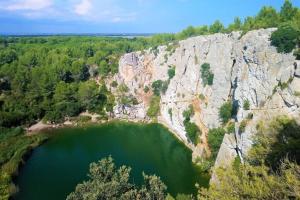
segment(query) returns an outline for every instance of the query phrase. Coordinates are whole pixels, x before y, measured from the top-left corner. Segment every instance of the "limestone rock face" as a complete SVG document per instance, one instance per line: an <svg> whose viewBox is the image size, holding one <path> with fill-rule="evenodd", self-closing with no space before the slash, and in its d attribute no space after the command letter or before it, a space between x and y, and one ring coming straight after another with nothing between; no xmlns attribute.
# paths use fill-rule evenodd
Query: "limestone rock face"
<svg viewBox="0 0 300 200"><path fill-rule="evenodd" d="M127 53L119 60L119 72L115 78L119 84L124 83L129 87L129 93L138 99L139 105L126 107L119 105L115 106L115 115L121 118L131 118L143 120L149 120L146 114L152 94L151 90L147 92L143 91L145 87L151 88L151 84L157 80L168 81L168 68L174 67L176 72L171 80L165 93L161 95L159 122L163 123L181 140L195 152L199 152L198 156L207 152L207 134L209 129L221 126L221 121L219 117L219 109L225 101L232 100L238 108L236 119L237 125L251 113L253 117L243 133L236 134L236 144L244 155L251 146L252 136L256 133L255 125L260 120L268 120L279 114L287 114L294 117L299 118L300 108L300 64L292 54L278 54L276 48L270 45L270 35L276 29L262 29L249 32L242 36L240 32L235 32L228 34L218 34L194 37L172 44L140 52ZM189 105L193 106L195 114L191 120L202 130L201 143L196 147L190 143L186 136L182 113ZM203 63L210 63L210 70L214 75L213 84L204 86L200 70ZM226 151L232 156L232 146L227 145L229 136L222 145L216 165L226 158ZM250 110L244 110L243 106L245 101L250 101Z"/></svg>

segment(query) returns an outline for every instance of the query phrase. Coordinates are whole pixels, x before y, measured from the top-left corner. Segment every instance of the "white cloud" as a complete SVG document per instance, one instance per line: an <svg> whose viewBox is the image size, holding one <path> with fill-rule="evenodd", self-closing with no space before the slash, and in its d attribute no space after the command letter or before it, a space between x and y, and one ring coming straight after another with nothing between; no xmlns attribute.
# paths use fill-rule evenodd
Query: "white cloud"
<svg viewBox="0 0 300 200"><path fill-rule="evenodd" d="M90 11L92 7L92 5L91 0L82 0L79 4L75 5L75 7L74 12L79 15L87 15Z"/></svg>
<svg viewBox="0 0 300 200"><path fill-rule="evenodd" d="M5 6L4 5L4 9L11 11L20 10L35 10L33 11L44 9L51 6L53 4L53 0L18 0L10 3Z"/></svg>
<svg viewBox="0 0 300 200"><path fill-rule="evenodd" d="M157 0L128 0L135 6L127 6L124 0L0 0L0 10L8 12L17 16L20 16L31 19L46 19L64 21L87 21L95 23L100 23L104 22L109 23L118 23L135 21L140 14L140 10L137 10L137 7L145 6L145 4Z"/></svg>

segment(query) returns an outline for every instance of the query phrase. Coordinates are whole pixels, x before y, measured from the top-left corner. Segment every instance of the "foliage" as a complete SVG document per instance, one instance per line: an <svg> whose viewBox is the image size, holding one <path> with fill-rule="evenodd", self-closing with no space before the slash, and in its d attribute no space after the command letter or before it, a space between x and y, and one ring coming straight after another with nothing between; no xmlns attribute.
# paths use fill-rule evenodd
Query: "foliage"
<svg viewBox="0 0 300 200"><path fill-rule="evenodd" d="M244 158L245 163L241 165L240 159L235 159L232 167L228 167L225 169L220 168L216 170L217 177L218 181L217 186L214 182L208 189L200 188L198 199L210 199L214 200L218 199L231 199L235 200L242 199L259 199L257 200L273 199L277 200L284 199L300 199L300 175L299 156L300 142L299 138L300 134L299 130L299 125L293 120L284 116L275 119L265 127L262 123L257 124L258 132L254 145L250 151L248 157Z"/></svg>
<svg viewBox="0 0 300 200"><path fill-rule="evenodd" d="M248 99L244 101L243 104L243 109L245 110L249 110L250 108L250 101Z"/></svg>
<svg viewBox="0 0 300 200"><path fill-rule="evenodd" d="M215 129L210 129L208 135L208 144L211 151L211 156L212 160L215 160L217 156L219 149L222 143L225 132L226 131L222 128L213 128Z"/></svg>
<svg viewBox="0 0 300 200"><path fill-rule="evenodd" d="M134 96L130 95L128 96L125 95L121 96L120 100L120 104L129 106L132 105L137 105L138 103L138 101Z"/></svg>
<svg viewBox="0 0 300 200"><path fill-rule="evenodd" d="M225 200L230 199L234 200L245 199L252 199L263 200L267 199L271 200L292 199L299 199L300 197L299 190L300 192L300 183L299 179L300 173L300 166L293 163L287 161L281 164L280 168L281 168L280 173L270 173L269 168L264 165L254 166L248 164L240 165L238 171L232 167L224 169L218 169L217 173L219 185L212 184L208 190L203 188L200 190L199 199L218 200Z"/></svg>
<svg viewBox="0 0 300 200"><path fill-rule="evenodd" d="M152 86L153 92L156 96L160 96L160 93L162 89L163 81L161 80L156 80L158 81L154 81L151 86Z"/></svg>
<svg viewBox="0 0 300 200"><path fill-rule="evenodd" d="M144 183L140 188L129 182L130 176L131 168L125 166L121 166L118 170L110 156L101 160L96 163L90 164L89 174L88 175L89 179L80 184L77 185L75 191L68 195L67 200L75 200L98 199L141 199L150 200L155 199L160 200L164 200L166 196L166 187L159 177L154 175L150 176L143 174L144 179Z"/></svg>
<svg viewBox="0 0 300 200"><path fill-rule="evenodd" d="M209 28L209 32L212 33L218 33L223 32L225 28L224 29L224 25L218 20L216 20Z"/></svg>
<svg viewBox="0 0 300 200"><path fill-rule="evenodd" d="M183 114L182 114L185 119L184 120L185 132L186 130L187 138L195 145L199 143L199 135L201 135L201 131L200 130L196 124L192 122L190 122L190 118L194 115L194 109L192 105L189 105L188 109L183 112Z"/></svg>
<svg viewBox="0 0 300 200"><path fill-rule="evenodd" d="M201 65L201 75L202 81L204 86L209 85L213 85L214 74L210 71L210 64L206 63L205 63Z"/></svg>
<svg viewBox="0 0 300 200"><path fill-rule="evenodd" d="M226 127L226 132L229 133L235 133L235 123L233 122L229 122Z"/></svg>
<svg viewBox="0 0 300 200"><path fill-rule="evenodd" d="M259 132L255 142L255 148L252 149L249 156L251 161L256 163L260 163L264 162L275 170L279 167L281 161L287 158L292 161L298 164L300 163L300 126L293 120L285 116L281 116L271 121L270 125L266 127L260 126Z"/></svg>
<svg viewBox="0 0 300 200"><path fill-rule="evenodd" d="M168 73L169 79L172 79L175 75L175 67L172 67L168 69Z"/></svg>
<svg viewBox="0 0 300 200"><path fill-rule="evenodd" d="M159 96L155 96L155 95L151 97L150 105L147 111L147 115L152 118L156 117L160 111L160 98Z"/></svg>
<svg viewBox="0 0 300 200"><path fill-rule="evenodd" d="M199 135L201 135L201 131L200 130L196 124L187 120L184 120L184 124L188 139L195 145L199 143Z"/></svg>
<svg viewBox="0 0 300 200"><path fill-rule="evenodd" d="M226 123L231 119L233 110L233 105L231 101L227 101L229 102L225 102L220 108L219 112L219 116L224 124Z"/></svg>
<svg viewBox="0 0 300 200"><path fill-rule="evenodd" d="M185 119L186 120L190 120L190 119L194 114L194 110L193 105L189 105L188 110L187 108L184 112L183 110L183 114L182 114Z"/></svg>
<svg viewBox="0 0 300 200"><path fill-rule="evenodd" d="M111 84L112 87L116 88L118 85L119 84L115 81L114 80Z"/></svg>
<svg viewBox="0 0 300 200"><path fill-rule="evenodd" d="M299 30L295 29L291 24L284 24L280 26L279 26L278 30L272 33L271 38L271 44L277 47L277 51L283 53L289 53L295 48L297 44L297 40L300 34Z"/></svg>
<svg viewBox="0 0 300 200"><path fill-rule="evenodd" d="M44 141L47 137L44 135L40 134L32 136L28 136L24 135L22 128L18 127L18 128L9 129L0 127L0 133L1 131L0 138L0 199L8 199L11 194L15 192L15 188L16 188L12 182L12 178L17 172L19 168L20 163L24 162L23 158L30 150L38 145Z"/></svg>
<svg viewBox="0 0 300 200"><path fill-rule="evenodd" d="M120 84L118 88L119 92L123 93L127 93L129 90L128 86L124 83L123 83L121 84Z"/></svg>
<svg viewBox="0 0 300 200"><path fill-rule="evenodd" d="M172 115L173 117L172 108L169 108L168 111L168 113L170 117L170 118L172 122Z"/></svg>
<svg viewBox="0 0 300 200"><path fill-rule="evenodd" d="M203 94L199 94L199 99L203 101L205 100L205 96Z"/></svg>
<svg viewBox="0 0 300 200"><path fill-rule="evenodd" d="M145 93L148 93L150 90L151 89L147 86L145 86L143 90L144 90Z"/></svg>
<svg viewBox="0 0 300 200"><path fill-rule="evenodd" d="M241 124L240 122L239 131L240 133L244 133L247 125L248 121L244 119L245 120L242 120Z"/></svg>
<svg viewBox="0 0 300 200"><path fill-rule="evenodd" d="M155 81L154 81L151 86L152 86L153 92L156 96L160 96L161 92L162 93L164 94L168 88L169 82L169 80L165 81L159 80Z"/></svg>

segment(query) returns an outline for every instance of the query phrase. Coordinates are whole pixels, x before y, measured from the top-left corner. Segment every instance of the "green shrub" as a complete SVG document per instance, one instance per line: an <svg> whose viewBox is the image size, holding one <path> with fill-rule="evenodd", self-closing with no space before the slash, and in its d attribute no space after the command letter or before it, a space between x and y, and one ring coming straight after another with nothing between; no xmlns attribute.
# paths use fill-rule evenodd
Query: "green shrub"
<svg viewBox="0 0 300 200"><path fill-rule="evenodd" d="M203 94L199 94L199 99L203 101L204 99L205 101L205 96Z"/></svg>
<svg viewBox="0 0 300 200"><path fill-rule="evenodd" d="M152 84L153 93L157 96L160 96L161 88L162 90L163 81L161 80L156 80L158 81L154 81Z"/></svg>
<svg viewBox="0 0 300 200"><path fill-rule="evenodd" d="M299 31L295 29L292 25L288 24L283 24L285 25L281 25L276 31L272 33L271 38L271 44L274 45L279 53L289 53L296 47L297 43L297 39L299 36Z"/></svg>
<svg viewBox="0 0 300 200"><path fill-rule="evenodd" d="M147 199L158 199L158 200L166 198L166 187L159 177L155 176L148 176L143 173L144 183L139 187L131 183L130 173L132 168L126 166L122 166L118 169L113 160L110 156L101 160L97 162L90 164L89 172L88 176L89 180L77 185L74 192L69 194L66 199L69 200L92 199Z"/></svg>
<svg viewBox="0 0 300 200"><path fill-rule="evenodd" d="M170 118L172 122L172 108L169 108L168 111L168 113L170 117Z"/></svg>
<svg viewBox="0 0 300 200"><path fill-rule="evenodd" d="M169 79L172 79L175 75L176 71L175 73L175 67L170 67L172 68L168 69L168 73Z"/></svg>
<svg viewBox="0 0 300 200"><path fill-rule="evenodd" d="M189 105L188 109L184 111L183 112L183 117L186 119L184 120L189 120L194 114L194 110L192 105Z"/></svg>
<svg viewBox="0 0 300 200"><path fill-rule="evenodd" d="M89 116L80 116L77 118L77 122L81 123L85 123L91 121L92 118Z"/></svg>
<svg viewBox="0 0 300 200"><path fill-rule="evenodd" d="M120 103L124 105L129 105L127 106L134 105L138 105L138 101L135 97L130 95L130 96L123 95L120 99Z"/></svg>
<svg viewBox="0 0 300 200"><path fill-rule="evenodd" d="M187 138L195 145L197 145L199 142L199 137L201 134L201 132L196 124L191 122L187 120L184 120L184 124L187 135Z"/></svg>
<svg viewBox="0 0 300 200"><path fill-rule="evenodd" d="M147 115L152 118L156 117L158 114L160 110L160 97L158 96L152 96L150 103L150 105L147 111Z"/></svg>
<svg viewBox="0 0 300 200"><path fill-rule="evenodd" d="M229 133L235 133L235 123L233 122L229 122L226 127L226 132Z"/></svg>
<svg viewBox="0 0 300 200"><path fill-rule="evenodd" d="M244 111L245 110L249 110L250 108L250 101L248 99L244 101L243 106Z"/></svg>
<svg viewBox="0 0 300 200"><path fill-rule="evenodd" d="M112 87L116 88L118 85L119 84L115 81L114 80L111 84Z"/></svg>
<svg viewBox="0 0 300 200"><path fill-rule="evenodd" d="M210 129L208 135L208 144L211 151L211 156L213 160L215 160L217 156L218 152L223 140L223 138L225 134L225 130L222 128L213 128L215 129Z"/></svg>
<svg viewBox="0 0 300 200"><path fill-rule="evenodd" d="M157 96L160 96L161 93L165 94L166 90L167 91L169 83L169 80L164 81L160 80L156 80L158 81L154 81L152 84L153 93Z"/></svg>
<svg viewBox="0 0 300 200"><path fill-rule="evenodd" d="M226 123L231 119L233 110L233 105L231 101L227 101L229 102L225 102L220 108L219 112L219 116L224 124Z"/></svg>
<svg viewBox="0 0 300 200"><path fill-rule="evenodd" d="M202 81L204 86L209 85L213 85L214 74L210 71L210 64L206 63L205 63L201 65L201 75Z"/></svg>
<svg viewBox="0 0 300 200"><path fill-rule="evenodd" d="M122 93L126 93L130 90L129 89L126 84L123 83L119 85L118 90Z"/></svg>
<svg viewBox="0 0 300 200"><path fill-rule="evenodd" d="M145 86L143 90L144 90L145 93L148 93L150 89L148 86Z"/></svg>
<svg viewBox="0 0 300 200"><path fill-rule="evenodd" d="M239 130L240 133L244 133L248 122L247 120L244 120L240 123Z"/></svg>
<svg viewBox="0 0 300 200"><path fill-rule="evenodd" d="M161 91L164 95L167 90L170 82L169 81L168 79L167 81L163 81Z"/></svg>

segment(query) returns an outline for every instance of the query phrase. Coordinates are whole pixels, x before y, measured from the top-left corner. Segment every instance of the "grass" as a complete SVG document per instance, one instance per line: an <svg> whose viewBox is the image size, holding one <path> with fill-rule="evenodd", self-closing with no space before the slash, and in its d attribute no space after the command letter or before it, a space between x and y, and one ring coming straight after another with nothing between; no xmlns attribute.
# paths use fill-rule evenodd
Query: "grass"
<svg viewBox="0 0 300 200"><path fill-rule="evenodd" d="M1 128L0 141L1 141L0 146L0 200L7 200L11 195L17 191L17 189L12 181L14 176L17 174L20 165L24 163L24 158L27 153L47 139L46 135L42 134L31 136L25 136L24 132L22 128L18 128L10 129Z"/></svg>

